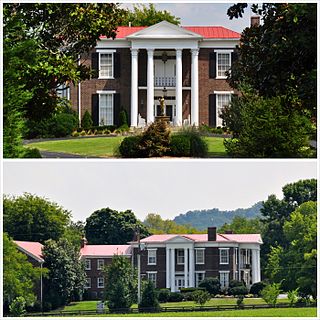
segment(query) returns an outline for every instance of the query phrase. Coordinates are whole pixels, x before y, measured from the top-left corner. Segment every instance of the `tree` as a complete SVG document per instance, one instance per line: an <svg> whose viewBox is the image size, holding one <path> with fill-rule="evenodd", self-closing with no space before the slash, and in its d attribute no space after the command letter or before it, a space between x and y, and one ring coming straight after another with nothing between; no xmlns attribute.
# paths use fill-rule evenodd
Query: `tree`
<svg viewBox="0 0 320 320"><path fill-rule="evenodd" d="M266 286L261 292L262 299L268 304L274 306L276 305L277 299L280 293L280 288L281 284L279 283L274 283Z"/></svg>
<svg viewBox="0 0 320 320"><path fill-rule="evenodd" d="M195 302L196 303L201 305L202 306L208 301L211 299L211 296L209 292L201 290L197 290L193 292L192 297Z"/></svg>
<svg viewBox="0 0 320 320"><path fill-rule="evenodd" d="M83 264L80 259L80 251L73 246L65 238L58 241L50 240L46 240L43 250L43 257L45 261L44 265L48 270L48 277L45 279L44 284L46 289L44 293L44 301L51 303L52 308L56 308L65 305L71 301L76 299L82 295L86 279L86 275Z"/></svg>
<svg viewBox="0 0 320 320"><path fill-rule="evenodd" d="M4 231L16 240L45 242L45 240L52 239L56 240L63 236L67 226L70 222L71 213L57 204L48 200L48 199L27 193L25 193L21 196L4 196L3 206L4 224Z"/></svg>
<svg viewBox="0 0 320 320"><path fill-rule="evenodd" d="M151 281L148 281L143 291L141 301L138 306L139 307L139 311L145 311L143 310L150 311L159 311L160 309L159 301L158 300L154 285Z"/></svg>
<svg viewBox="0 0 320 320"><path fill-rule="evenodd" d="M67 226L64 233L63 238L68 240L74 247L79 248L81 244L81 241L85 233L84 230L84 224L82 221L78 221L76 222L70 221L70 222Z"/></svg>
<svg viewBox="0 0 320 320"><path fill-rule="evenodd" d="M9 308L11 315L15 317L19 317L24 315L26 311L25 306L26 308L26 302L24 298L20 296L20 297L15 298L11 304L10 304Z"/></svg>
<svg viewBox="0 0 320 320"><path fill-rule="evenodd" d="M210 294L215 295L220 293L221 289L221 287L220 282L218 278L208 277L201 281L199 285L200 288L205 288Z"/></svg>
<svg viewBox="0 0 320 320"><path fill-rule="evenodd" d="M35 302L36 298L34 291L35 284L40 278L41 271L40 268L35 267L27 260L27 256L19 251L13 241L9 237L7 233L3 233L3 297L4 309L8 310L9 305L17 298L23 298L27 306L28 306ZM45 272L44 268L42 272ZM20 299L17 303L19 304Z"/></svg>
<svg viewBox="0 0 320 320"><path fill-rule="evenodd" d="M91 116L89 112L87 111L89 110L86 110L83 116L81 121L81 125L84 130L89 130L93 125L93 121Z"/></svg>
<svg viewBox="0 0 320 320"><path fill-rule="evenodd" d="M123 22L124 25L129 25L130 22L132 26L150 26L165 20L173 24L180 25L180 18L174 16L169 12L165 10L161 11L162 10L156 10L154 4L149 4L149 7L143 4L138 5L134 5L133 11L127 9L127 14Z"/></svg>
<svg viewBox="0 0 320 320"><path fill-rule="evenodd" d="M105 272L106 284L105 295L108 302L108 306L110 310L123 309L130 308L133 303L137 300L137 278L135 270L132 266L130 261L127 257L118 255L114 255L111 264L105 268Z"/></svg>
<svg viewBox="0 0 320 320"><path fill-rule="evenodd" d="M145 226L137 219L132 211L128 210L121 212L116 211L109 208L103 208L92 213L90 217L86 219L85 229L86 237L90 244L126 244L128 242L133 240L136 228L139 228L141 238L145 237L149 235L149 233Z"/></svg>
<svg viewBox="0 0 320 320"><path fill-rule="evenodd" d="M238 60L233 64L229 80L232 87L239 88L244 81L254 88L262 97L272 97L290 94L296 95L302 104L291 105L302 114L306 113L310 116L316 116L316 37L317 15L316 4L289 3L264 3L260 5L252 4L251 8L253 12L260 15L263 20L263 24L246 28L242 33L238 50ZM231 6L228 11L230 19L242 17L243 12L248 5L244 3Z"/></svg>
<svg viewBox="0 0 320 320"><path fill-rule="evenodd" d="M230 230L237 234L257 234L262 232L263 225L262 224L260 220L260 218L248 218L239 216L235 216L232 220L231 223L226 223L218 229L219 234L220 233L224 233Z"/></svg>

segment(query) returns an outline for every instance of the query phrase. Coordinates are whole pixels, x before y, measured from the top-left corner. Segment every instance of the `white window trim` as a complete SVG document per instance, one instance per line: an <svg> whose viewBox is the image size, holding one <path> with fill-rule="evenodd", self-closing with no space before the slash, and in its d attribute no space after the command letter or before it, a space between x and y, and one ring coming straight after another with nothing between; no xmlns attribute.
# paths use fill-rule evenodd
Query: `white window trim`
<svg viewBox="0 0 320 320"><path fill-rule="evenodd" d="M156 248L154 249L147 249L148 251L148 257L147 258L148 260L147 263L148 261L147 265L156 265L157 263L157 249ZM151 251L155 252L155 263L150 263L149 260L149 252Z"/></svg>
<svg viewBox="0 0 320 320"><path fill-rule="evenodd" d="M97 288L104 288L104 278L102 277L98 277L97 280ZM99 279L103 279L103 285L102 287L99 283Z"/></svg>
<svg viewBox="0 0 320 320"><path fill-rule="evenodd" d="M97 270L103 270L104 265L104 259L98 259L97 262ZM103 265L101 268L99 265L99 261L102 261L103 262L102 265Z"/></svg>
<svg viewBox="0 0 320 320"><path fill-rule="evenodd" d="M177 265L184 265L185 259L184 253L184 249L177 249ZM183 252L183 262L179 262L179 258L178 260L179 256L181 258L178 253L180 252L178 251Z"/></svg>
<svg viewBox="0 0 320 320"><path fill-rule="evenodd" d="M107 50L99 49L95 51L99 54L98 63L98 67L99 75L98 79L115 79L114 76L114 52L115 54L116 50ZM111 54L112 58L112 75L111 77L103 76L100 75L100 66L101 54Z"/></svg>
<svg viewBox="0 0 320 320"><path fill-rule="evenodd" d="M157 287L156 283L157 285L157 271L146 271L148 281L149 279L149 274L155 274L155 281L154 286Z"/></svg>
<svg viewBox="0 0 320 320"><path fill-rule="evenodd" d="M85 259L85 270L91 270L91 259ZM87 267L87 262L89 262L89 267Z"/></svg>
<svg viewBox="0 0 320 320"><path fill-rule="evenodd" d="M229 257L229 248L219 248L219 264L225 265L229 265L230 260ZM223 250L228 252L227 259L229 261L225 262L221 262L221 257L222 259L221 251Z"/></svg>
<svg viewBox="0 0 320 320"><path fill-rule="evenodd" d="M218 76L218 55L219 53L224 54L229 54L229 64L231 68L232 58L232 53L234 50L217 49L213 51L216 53L217 53L216 62L216 79L227 79L227 76Z"/></svg>
<svg viewBox="0 0 320 320"><path fill-rule="evenodd" d="M214 91L215 96L216 94L215 100L216 98L216 123L219 117L219 113L218 115L219 110L218 101L218 96L221 95L230 95L230 97L233 93L234 95L234 91ZM230 100L231 102L231 99Z"/></svg>
<svg viewBox="0 0 320 320"><path fill-rule="evenodd" d="M198 287L196 281L197 283L197 274L204 274L205 275L205 273L207 272L205 271L195 271L195 286ZM205 279L205 276L204 277L202 278ZM202 281L201 279L200 283ZM198 284L199 286L199 283Z"/></svg>
<svg viewBox="0 0 320 320"><path fill-rule="evenodd" d="M221 274L223 273L224 274L228 274L228 287L230 283L230 271L226 271L228 270L224 271L219 271L219 281L221 285ZM227 287L226 285L224 288Z"/></svg>
<svg viewBox="0 0 320 320"><path fill-rule="evenodd" d="M87 285L87 281L89 285L87 287L85 284L84 288L87 289L91 288L91 278L90 277L86 278L86 283Z"/></svg>
<svg viewBox="0 0 320 320"><path fill-rule="evenodd" d="M117 92L114 90L110 91L110 90L107 91L103 90L99 90L95 92L98 94L99 94L99 113L98 124L100 125L101 122L100 117L101 119L100 112L100 107L101 95L106 95L111 94L112 96L112 113L114 117L114 94ZM114 125L114 121L112 118L112 125Z"/></svg>
<svg viewBox="0 0 320 320"><path fill-rule="evenodd" d="M196 248L195 251L196 251L195 254L195 261L196 259L195 263L198 265L204 265L205 263L205 248ZM203 262L198 262L197 259L197 251L202 251L203 253Z"/></svg>

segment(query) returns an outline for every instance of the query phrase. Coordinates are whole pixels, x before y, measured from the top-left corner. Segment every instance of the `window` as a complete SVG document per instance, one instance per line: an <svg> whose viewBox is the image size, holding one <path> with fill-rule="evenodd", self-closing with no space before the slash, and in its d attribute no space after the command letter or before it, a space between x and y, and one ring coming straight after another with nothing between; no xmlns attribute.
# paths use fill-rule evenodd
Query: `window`
<svg viewBox="0 0 320 320"><path fill-rule="evenodd" d="M107 53L100 53L99 56L99 78L108 79L113 78L113 53L111 52Z"/></svg>
<svg viewBox="0 0 320 320"><path fill-rule="evenodd" d="M195 250L196 256L196 264L203 264L205 263L204 259L205 259L204 257L205 249L197 249Z"/></svg>
<svg viewBox="0 0 320 320"><path fill-rule="evenodd" d="M215 92L216 94L216 113L217 111L216 118L216 126L219 127L219 126L222 127L222 120L220 117L221 111L224 107L229 105L231 101L231 96L232 92L226 92L224 93L220 92Z"/></svg>
<svg viewBox="0 0 320 320"><path fill-rule="evenodd" d="M58 86L56 90L57 96L61 98L63 98L69 100L70 100L70 87L65 84L61 84L63 85Z"/></svg>
<svg viewBox="0 0 320 320"><path fill-rule="evenodd" d="M220 253L220 264L229 264L229 248L225 248L227 249L219 249Z"/></svg>
<svg viewBox="0 0 320 320"><path fill-rule="evenodd" d="M199 287L200 282L203 280L204 280L205 276L205 272L196 272L195 275L196 287Z"/></svg>
<svg viewBox="0 0 320 320"><path fill-rule="evenodd" d="M147 272L147 276L148 280L152 282L155 288L156 286L157 276L157 272Z"/></svg>
<svg viewBox="0 0 320 320"><path fill-rule="evenodd" d="M156 265L156 253L157 253L156 249L148 249L148 265Z"/></svg>
<svg viewBox="0 0 320 320"><path fill-rule="evenodd" d="M104 278L103 277L99 277L98 279L97 277L97 288L104 288Z"/></svg>
<svg viewBox="0 0 320 320"><path fill-rule="evenodd" d="M113 94L111 93L107 93L103 94L99 94L99 125L113 125Z"/></svg>
<svg viewBox="0 0 320 320"><path fill-rule="evenodd" d="M91 270L91 260L89 259L85 259L85 270Z"/></svg>
<svg viewBox="0 0 320 320"><path fill-rule="evenodd" d="M86 278L86 284L85 282L84 288L87 288L85 289L90 288L91 288L91 278Z"/></svg>
<svg viewBox="0 0 320 320"><path fill-rule="evenodd" d="M183 265L184 263L184 250L182 249L178 249L177 252L177 264L179 265Z"/></svg>
<svg viewBox="0 0 320 320"><path fill-rule="evenodd" d="M222 288L225 288L229 286L229 271L219 271L220 275L220 284Z"/></svg>
<svg viewBox="0 0 320 320"><path fill-rule="evenodd" d="M217 78L227 78L226 72L231 68L231 52L225 51L220 51L222 52L217 52Z"/></svg>
<svg viewBox="0 0 320 320"><path fill-rule="evenodd" d="M104 260L102 259L98 259L97 262L97 270L102 270L104 266Z"/></svg>

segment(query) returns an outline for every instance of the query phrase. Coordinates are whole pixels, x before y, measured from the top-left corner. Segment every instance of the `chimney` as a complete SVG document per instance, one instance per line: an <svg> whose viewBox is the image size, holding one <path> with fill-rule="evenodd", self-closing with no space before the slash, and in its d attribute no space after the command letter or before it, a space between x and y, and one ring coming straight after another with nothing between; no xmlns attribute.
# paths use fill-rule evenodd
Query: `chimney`
<svg viewBox="0 0 320 320"><path fill-rule="evenodd" d="M208 227L208 241L216 241L216 227Z"/></svg>
<svg viewBox="0 0 320 320"><path fill-rule="evenodd" d="M83 238L81 240L81 248L85 248L83 247L86 246L88 242L86 238L85 237L84 235Z"/></svg>
<svg viewBox="0 0 320 320"><path fill-rule="evenodd" d="M251 16L251 27L256 27L260 26L260 16L256 15L255 16Z"/></svg>

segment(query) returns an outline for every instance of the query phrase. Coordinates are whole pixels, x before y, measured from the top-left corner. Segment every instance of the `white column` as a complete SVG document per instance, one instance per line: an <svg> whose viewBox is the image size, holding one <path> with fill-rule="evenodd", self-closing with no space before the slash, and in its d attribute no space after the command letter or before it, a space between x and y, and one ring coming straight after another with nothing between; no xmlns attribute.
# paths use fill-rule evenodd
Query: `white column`
<svg viewBox="0 0 320 320"><path fill-rule="evenodd" d="M195 286L194 279L194 272L195 274L194 265L194 249L193 247L189 249L189 261L190 265L189 270L189 285L190 287L194 287Z"/></svg>
<svg viewBox="0 0 320 320"><path fill-rule="evenodd" d="M257 282L260 282L261 280L261 276L260 261L260 249L257 249Z"/></svg>
<svg viewBox="0 0 320 320"><path fill-rule="evenodd" d="M170 250L167 246L166 251L166 288L170 288L170 273L171 275L170 268Z"/></svg>
<svg viewBox="0 0 320 320"><path fill-rule="evenodd" d="M131 127L137 127L138 123L138 49L131 49Z"/></svg>
<svg viewBox="0 0 320 320"><path fill-rule="evenodd" d="M188 286L188 248L184 248L184 272L185 288L189 287Z"/></svg>
<svg viewBox="0 0 320 320"><path fill-rule="evenodd" d="M182 49L176 49L176 112L175 125L180 126L182 125Z"/></svg>
<svg viewBox="0 0 320 320"><path fill-rule="evenodd" d="M173 248L171 248L171 254L170 263L171 267L170 265L171 282L171 292L174 292L175 290L175 249Z"/></svg>
<svg viewBox="0 0 320 320"><path fill-rule="evenodd" d="M153 123L154 119L154 61L153 57L154 49L148 49L147 52L148 56L147 65L147 124Z"/></svg>
<svg viewBox="0 0 320 320"><path fill-rule="evenodd" d="M194 125L198 126L199 124L199 88L198 67L198 56L199 50L197 49L192 49L191 51L192 55L191 68L191 124Z"/></svg>
<svg viewBox="0 0 320 320"><path fill-rule="evenodd" d="M260 282L261 281L260 268L260 251L256 249L252 249L252 283Z"/></svg>

